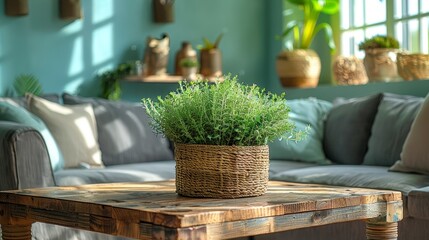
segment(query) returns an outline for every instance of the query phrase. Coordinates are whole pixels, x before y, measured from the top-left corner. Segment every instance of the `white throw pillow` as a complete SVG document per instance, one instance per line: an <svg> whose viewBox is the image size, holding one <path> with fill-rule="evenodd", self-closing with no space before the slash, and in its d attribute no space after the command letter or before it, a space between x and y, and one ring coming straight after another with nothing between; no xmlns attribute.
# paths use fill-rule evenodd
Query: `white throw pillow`
<svg viewBox="0 0 429 240"><path fill-rule="evenodd" d="M93 109L91 104L73 105L62 105L28 94L27 98L29 110L43 120L55 139L63 155L64 161L64 168L91 167L103 167L101 156L101 152L98 143L97 127Z"/></svg>

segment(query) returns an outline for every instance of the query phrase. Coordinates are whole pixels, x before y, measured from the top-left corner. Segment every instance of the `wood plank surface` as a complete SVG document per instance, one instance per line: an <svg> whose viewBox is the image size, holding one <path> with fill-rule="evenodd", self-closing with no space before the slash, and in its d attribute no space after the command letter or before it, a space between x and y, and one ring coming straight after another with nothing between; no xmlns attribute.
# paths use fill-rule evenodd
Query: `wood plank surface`
<svg viewBox="0 0 429 240"><path fill-rule="evenodd" d="M176 194L174 181L166 181L164 182L103 184L68 187L57 187L34 189L0 192L0 207L4 209L6 203L14 204L15 208L26 206L23 211L30 214L34 220L55 223L70 224L82 226L88 221L93 221L97 227L107 230L113 223L107 219L129 223L138 224L142 222L173 228L180 228L243 220L334 209L379 203L394 202L401 201L401 193L392 191L314 185L277 182L270 182L268 191L265 195L257 197L236 199L207 199L183 197ZM361 215L362 219L370 217ZM396 216L395 217L399 219L403 216Z"/></svg>

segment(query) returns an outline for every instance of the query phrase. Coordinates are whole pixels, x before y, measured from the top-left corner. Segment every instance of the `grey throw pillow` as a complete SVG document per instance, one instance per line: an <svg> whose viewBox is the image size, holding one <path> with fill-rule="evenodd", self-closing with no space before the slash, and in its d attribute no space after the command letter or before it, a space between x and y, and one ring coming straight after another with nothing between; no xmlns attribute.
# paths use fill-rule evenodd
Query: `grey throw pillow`
<svg viewBox="0 0 429 240"><path fill-rule="evenodd" d="M403 145L410 129L412 123L416 115L419 110L424 99L419 97L391 94L384 94L382 101L381 101L372 127L371 134L368 144L368 151L365 156L363 164L368 165L391 166L398 160L399 160Z"/></svg>
<svg viewBox="0 0 429 240"><path fill-rule="evenodd" d="M168 140L155 134L149 126L149 119L143 107L139 103L118 102L95 98L86 98L72 95L65 93L63 97L64 104L74 104L91 103L93 107L97 124L98 136L98 140L102 154L102 161L106 166L113 165L165 160L173 160L174 158Z"/></svg>
<svg viewBox="0 0 429 240"><path fill-rule="evenodd" d="M325 130L323 144L327 158L336 163L353 165L362 163L367 149L368 140L370 136L372 126L377 110L377 109L382 97L382 93L370 96L359 98L337 100L328 114L325 124Z"/></svg>

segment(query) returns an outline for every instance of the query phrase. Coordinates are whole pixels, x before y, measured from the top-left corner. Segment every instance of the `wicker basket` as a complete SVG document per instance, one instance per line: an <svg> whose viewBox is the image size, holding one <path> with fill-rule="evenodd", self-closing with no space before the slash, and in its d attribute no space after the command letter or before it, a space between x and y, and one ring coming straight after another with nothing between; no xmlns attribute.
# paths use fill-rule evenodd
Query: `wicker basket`
<svg viewBox="0 0 429 240"><path fill-rule="evenodd" d="M401 77L405 80L428 79L429 79L429 54L410 54L400 53L397 57L397 62L398 72Z"/></svg>
<svg viewBox="0 0 429 240"><path fill-rule="evenodd" d="M219 198L237 198L263 195L267 191L269 163L269 151L267 145L261 146L224 146L208 145L186 144L175 144L176 173L176 190L178 194L190 197Z"/></svg>

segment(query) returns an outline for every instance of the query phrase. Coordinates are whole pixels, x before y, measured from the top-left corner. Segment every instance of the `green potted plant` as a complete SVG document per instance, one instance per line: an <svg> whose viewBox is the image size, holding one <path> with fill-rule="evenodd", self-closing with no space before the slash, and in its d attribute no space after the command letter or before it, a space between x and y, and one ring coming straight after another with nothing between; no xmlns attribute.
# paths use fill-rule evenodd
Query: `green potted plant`
<svg viewBox="0 0 429 240"><path fill-rule="evenodd" d="M204 77L220 77L222 74L222 57L220 49L218 48L221 40L222 40L224 33L219 34L214 42L212 42L208 39L203 36L203 44L198 47L200 50L200 61L201 65L200 72Z"/></svg>
<svg viewBox="0 0 429 240"><path fill-rule="evenodd" d="M23 96L27 93L30 93L34 95L39 96L43 93L43 88L39 81L37 77L31 74L23 74L16 77L13 86L15 91L18 96Z"/></svg>
<svg viewBox="0 0 429 240"><path fill-rule="evenodd" d="M186 58L184 58L180 61L180 65L183 78L186 80L195 80L197 77L197 73L199 64L196 58L190 57Z"/></svg>
<svg viewBox="0 0 429 240"><path fill-rule="evenodd" d="M398 74L396 60L400 45L398 41L394 38L389 36L383 35L376 35L358 44L359 50L365 50L364 64L369 81L396 81L400 79Z"/></svg>
<svg viewBox="0 0 429 240"><path fill-rule="evenodd" d="M268 181L268 169L269 159L267 142L283 137L298 140L303 136L301 132L295 132L293 123L288 120L289 107L285 104L284 94L279 95L268 93L256 86L247 86L238 82L237 77L224 76L224 81L210 84L206 81L181 82L178 90L169 94L164 98L159 97L157 102L150 99L143 99L143 104L152 121L152 126L156 132L164 135L174 143L175 147L176 171L176 191L182 195L192 197L236 198L241 197L257 196L265 193Z"/></svg>
<svg viewBox="0 0 429 240"><path fill-rule="evenodd" d="M102 92L101 93L101 97L106 99L113 100L119 100L121 96L121 93L120 80L131 73L132 68L132 64L130 63L121 63L116 69L104 72L99 77L101 81Z"/></svg>
<svg viewBox="0 0 429 240"><path fill-rule="evenodd" d="M337 12L339 8L339 0L285 0L285 2L295 5L302 10L303 16L303 20L298 20L290 21L283 32L282 37L286 37L292 34L292 44L289 44L290 48L282 51L277 57L276 68L283 87L313 87L317 86L319 80L321 68L320 58L316 52L310 49L313 40L318 32L323 31L325 32L328 45L332 53L335 49L335 44L333 39L332 28L328 23L318 23L318 19L321 13L328 14L333 14Z"/></svg>

